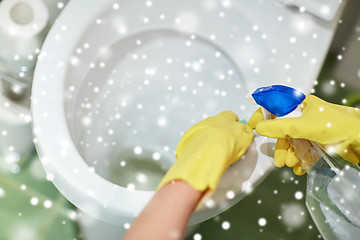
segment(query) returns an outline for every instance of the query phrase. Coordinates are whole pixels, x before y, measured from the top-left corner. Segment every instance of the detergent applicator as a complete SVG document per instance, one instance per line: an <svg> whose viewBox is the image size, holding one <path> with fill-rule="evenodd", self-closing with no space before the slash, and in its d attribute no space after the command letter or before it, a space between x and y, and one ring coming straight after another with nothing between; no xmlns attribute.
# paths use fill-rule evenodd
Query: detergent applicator
<svg viewBox="0 0 360 240"><path fill-rule="evenodd" d="M360 233L360 213L359 209L360 201L360 170L359 166L347 161L340 156L333 153L330 154L324 147L317 143L309 140L288 138L287 140L295 149L301 162L301 168L308 173L307 182L306 205L312 217L324 239L357 239ZM274 85L272 86L262 87L257 89L247 97L250 104L255 104L261 106L262 112L265 120L271 119L271 113L278 118L301 117L302 113L300 106L305 98L304 94L293 88L281 85ZM310 156L305 154L311 152Z"/></svg>
<svg viewBox="0 0 360 240"><path fill-rule="evenodd" d="M290 118L301 117L302 113L300 105L305 98L305 94L298 90L287 86L281 85L273 85L256 89L253 93L248 95L247 98L250 104L256 104L260 106L262 110L263 116L265 120L271 119L271 114L275 115L278 118ZM302 139L289 139L290 143L298 150L307 147L307 148L312 147L313 154L312 158L304 158L302 160L300 155L301 165L305 171L309 172L311 169L321 157L336 171L338 170L334 165L328 158L324 151L326 151L322 146L315 142ZM297 152L301 154L301 150Z"/></svg>
<svg viewBox="0 0 360 240"><path fill-rule="evenodd" d="M293 88L281 85L271 85L273 86L262 87L257 89L251 94L247 96L248 103L255 105L261 105L264 116L264 119L270 119L270 113L278 117L297 117L301 116L301 110L300 106L301 102L305 99L305 95L301 92Z"/></svg>

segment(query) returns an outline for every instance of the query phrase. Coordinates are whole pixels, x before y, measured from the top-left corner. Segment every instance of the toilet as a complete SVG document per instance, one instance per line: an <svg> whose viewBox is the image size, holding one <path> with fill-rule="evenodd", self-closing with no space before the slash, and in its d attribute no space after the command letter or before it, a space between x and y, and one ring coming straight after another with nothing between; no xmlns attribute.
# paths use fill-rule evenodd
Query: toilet
<svg viewBox="0 0 360 240"><path fill-rule="evenodd" d="M60 192L81 211L83 227L87 239L96 239L95 235L88 233L97 229L111 229L116 237L120 237L154 194L157 184L175 159L175 148L183 133L196 122L225 110L230 110L236 113L245 123L257 108L248 104L245 97L250 91L260 86L276 84L290 85L306 93L310 92L325 56L336 26L337 19L342 7L334 4L328 7L332 10L323 18L309 5L309 11L304 11L296 2L270 1L221 1L209 0L195 1L185 0L175 3L171 1L118 1L110 0L98 1L74 0L69 2L47 36L38 59L33 83L31 108L32 112L34 141L40 159L49 180L53 182ZM272 169L272 159L275 140L257 136L253 144L243 158L229 168L223 176L217 189L204 197L190 221L190 225L199 223L217 215L231 207L254 189ZM91 228L85 223L92 222Z"/></svg>

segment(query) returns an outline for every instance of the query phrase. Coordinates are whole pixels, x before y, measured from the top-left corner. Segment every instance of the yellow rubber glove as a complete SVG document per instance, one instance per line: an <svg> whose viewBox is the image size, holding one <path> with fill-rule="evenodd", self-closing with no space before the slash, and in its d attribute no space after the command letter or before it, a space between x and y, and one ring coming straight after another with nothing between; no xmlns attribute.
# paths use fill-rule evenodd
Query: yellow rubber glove
<svg viewBox="0 0 360 240"><path fill-rule="evenodd" d="M329 103L309 94L301 105L303 113L301 117L295 118L291 118L264 120L260 109L254 113L249 121L249 125L257 131L261 135L273 138L278 138L275 150L274 162L277 167L282 167L285 165L292 167L295 174L300 175L304 174L306 167L314 165L319 158L313 150L309 142L302 144L300 140L293 141L296 139L305 139L319 143L329 151L337 153L345 159L357 165L360 159L360 109L348 107ZM309 162L302 162L304 160Z"/></svg>
<svg viewBox="0 0 360 240"><path fill-rule="evenodd" d="M176 156L177 160L169 170L159 184L158 189L171 181L180 179L185 181L197 190L202 191L216 188L220 178L227 168L242 157L252 142L254 135L253 131L249 126L238 121L237 115L230 111L224 111L216 115L199 122L190 128L182 137L176 149Z"/></svg>

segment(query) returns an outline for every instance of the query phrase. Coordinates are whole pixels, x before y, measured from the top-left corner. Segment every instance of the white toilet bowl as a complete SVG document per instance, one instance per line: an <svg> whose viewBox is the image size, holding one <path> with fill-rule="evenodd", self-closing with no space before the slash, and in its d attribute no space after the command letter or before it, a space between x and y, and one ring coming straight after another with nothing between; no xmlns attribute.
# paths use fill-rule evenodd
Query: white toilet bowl
<svg viewBox="0 0 360 240"><path fill-rule="evenodd" d="M232 110L242 119L248 119L255 109L247 104L245 95L255 87L277 83L290 85L308 92L321 64L333 33L333 24L318 24L307 15L295 14L286 7L268 3L261 5L263 9L258 9L260 3L251 1L180 1L175 7L173 1L99 1L73 0L68 5L52 29L45 42L37 64L33 86L32 103L33 129L37 151L49 178L64 196L84 212L107 223L121 227L131 222L149 200L162 176L175 160L175 148L183 133L194 123L223 110ZM256 137L253 145L242 159L227 170L215 192L205 197L190 222L198 223L216 215L233 205L253 189L266 175L272 167L271 149L274 145L274 140ZM283 23L282 29L270 28L281 12L282 17L308 24L312 29L307 32L297 32L290 23ZM317 43L311 45L313 30L318 34ZM276 39L277 34L287 34L284 38ZM293 45L291 38L297 39L298 45ZM306 51L309 57L299 57ZM263 16L256 11L267 12Z"/></svg>

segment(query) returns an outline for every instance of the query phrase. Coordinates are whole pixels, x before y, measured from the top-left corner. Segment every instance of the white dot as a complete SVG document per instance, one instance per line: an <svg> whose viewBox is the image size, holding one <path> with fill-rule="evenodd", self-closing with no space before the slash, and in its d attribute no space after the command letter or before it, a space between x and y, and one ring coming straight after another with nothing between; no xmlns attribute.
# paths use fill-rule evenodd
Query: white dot
<svg viewBox="0 0 360 240"><path fill-rule="evenodd" d="M266 225L267 223L266 219L265 218L261 218L258 220L258 224L262 227Z"/></svg>
<svg viewBox="0 0 360 240"><path fill-rule="evenodd" d="M125 229L129 229L130 228L130 224L128 223L126 223L123 225Z"/></svg>
<svg viewBox="0 0 360 240"><path fill-rule="evenodd" d="M136 146L134 149L134 153L137 155L141 154L142 152L142 148L140 146Z"/></svg>
<svg viewBox="0 0 360 240"><path fill-rule="evenodd" d="M222 228L225 230L228 230L230 227L230 223L228 221L224 221L222 224Z"/></svg>
<svg viewBox="0 0 360 240"><path fill-rule="evenodd" d="M232 1L230 0L222 0L221 3L224 8L231 8L232 6Z"/></svg>
<svg viewBox="0 0 360 240"><path fill-rule="evenodd" d="M119 9L119 4L118 3L114 3L113 6L114 11L115 10Z"/></svg>
<svg viewBox="0 0 360 240"><path fill-rule="evenodd" d="M213 199L208 199L207 201L206 199L205 205L209 208L213 208L215 205L215 203Z"/></svg>
<svg viewBox="0 0 360 240"><path fill-rule="evenodd" d="M330 128L332 126L331 122L329 122L325 125Z"/></svg>
<svg viewBox="0 0 360 240"><path fill-rule="evenodd" d="M229 199L233 199L235 197L235 193L232 191L228 191L226 194L227 198Z"/></svg>
<svg viewBox="0 0 360 240"><path fill-rule="evenodd" d="M71 210L72 211L69 211L67 215L71 220L75 220L77 217L77 213L75 211Z"/></svg>
<svg viewBox="0 0 360 240"><path fill-rule="evenodd" d="M303 226L303 225L306 221L306 217L304 214L305 210L303 205L299 203L293 202L295 203L285 204L281 206L281 211L280 215L282 216L283 223L288 227L295 230Z"/></svg>
<svg viewBox="0 0 360 240"><path fill-rule="evenodd" d="M195 235L194 233L193 239L196 240L201 240L202 238L201 234L197 233Z"/></svg>
<svg viewBox="0 0 360 240"><path fill-rule="evenodd" d="M52 206L52 202L49 200L45 200L44 203L44 207L46 208L50 208Z"/></svg>
<svg viewBox="0 0 360 240"><path fill-rule="evenodd" d="M147 182L148 180L147 176L144 174L140 172L141 173L138 173L136 174L136 178L138 182L143 184Z"/></svg>
<svg viewBox="0 0 360 240"><path fill-rule="evenodd" d="M46 179L49 181L53 181L54 179L54 175L52 173L48 173L46 176Z"/></svg>
<svg viewBox="0 0 360 240"><path fill-rule="evenodd" d="M320 10L323 16L324 15L328 15L330 12L330 7L327 5L322 5L320 9Z"/></svg>
<svg viewBox="0 0 360 240"><path fill-rule="evenodd" d="M38 198L34 197L30 199L31 206L32 205L34 206L37 205L39 202Z"/></svg>
<svg viewBox="0 0 360 240"><path fill-rule="evenodd" d="M291 43L296 43L297 39L295 37L291 37L290 40Z"/></svg>
<svg viewBox="0 0 360 240"><path fill-rule="evenodd" d="M161 154L157 152L154 152L152 156L152 158L156 161L157 161L161 158Z"/></svg>
<svg viewBox="0 0 360 240"><path fill-rule="evenodd" d="M303 197L303 193L301 191L297 191L295 194L295 198L298 200L301 200Z"/></svg>
<svg viewBox="0 0 360 240"><path fill-rule="evenodd" d="M167 124L167 119L165 117L161 117L157 120L159 121L157 122L160 127L165 127Z"/></svg>
<svg viewBox="0 0 360 240"><path fill-rule="evenodd" d="M137 104L137 108L140 109L144 108L143 107L143 105L141 104Z"/></svg>
<svg viewBox="0 0 360 240"><path fill-rule="evenodd" d="M135 189L135 185L133 183L129 183L127 186L127 189L131 191Z"/></svg>
<svg viewBox="0 0 360 240"><path fill-rule="evenodd" d="M4 197L5 196L5 192L3 188L0 188L0 198Z"/></svg>
<svg viewBox="0 0 360 240"><path fill-rule="evenodd" d="M60 2L58 2L57 6L60 10L61 9L64 7L64 3Z"/></svg>

